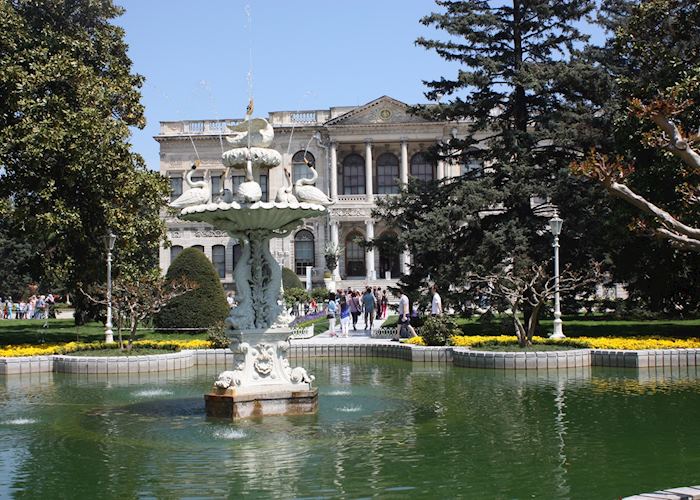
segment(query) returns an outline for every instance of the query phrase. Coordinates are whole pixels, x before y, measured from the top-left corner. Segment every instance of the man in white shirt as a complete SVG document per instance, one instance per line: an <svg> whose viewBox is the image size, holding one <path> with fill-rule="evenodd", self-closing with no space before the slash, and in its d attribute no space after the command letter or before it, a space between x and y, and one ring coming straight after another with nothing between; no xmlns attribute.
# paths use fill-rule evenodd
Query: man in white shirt
<svg viewBox="0 0 700 500"><path fill-rule="evenodd" d="M399 291L400 295L398 307L398 312L399 318L395 335L392 340L397 341L401 338L401 333L402 329L407 329L410 334L407 338L416 337L416 332L410 324L410 317L409 300L403 291Z"/></svg>
<svg viewBox="0 0 700 500"><path fill-rule="evenodd" d="M443 311L442 305L441 298L437 291L437 287L435 284L430 288L433 294L432 298L431 311L432 316L438 316L442 315Z"/></svg>

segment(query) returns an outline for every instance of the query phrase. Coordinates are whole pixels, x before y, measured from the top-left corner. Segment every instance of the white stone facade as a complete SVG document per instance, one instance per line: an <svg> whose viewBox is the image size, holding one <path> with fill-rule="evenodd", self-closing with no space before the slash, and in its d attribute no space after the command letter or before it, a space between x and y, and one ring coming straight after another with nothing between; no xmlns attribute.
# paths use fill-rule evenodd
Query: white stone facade
<svg viewBox="0 0 700 500"><path fill-rule="evenodd" d="M427 178L441 178L461 175L463 166L441 162L433 166L420 155L437 142L465 133L465 124L429 121L407 113L407 105L385 95L363 106L296 112L285 111L270 113L268 119L276 131L272 147L282 155L282 165L290 169L295 179L305 174L304 154L313 159L319 174L316 186L330 196L336 203L328 207L328 215L307 221L305 225L287 237L273 240L271 252L283 266L293 269L304 282L306 263L313 267L312 282L322 284L325 267L324 249L327 242L337 243L343 249L336 272L337 279L371 282L385 279L387 270L396 278L398 273L406 272L410 256L405 253L391 259L383 258L376 250L365 251L355 243L358 239L371 239L391 230L370 217L376 198L398 192L400 183L407 182L409 175ZM154 138L160 143L160 172L171 179L171 185L187 190L184 175L197 158L201 161L201 175L217 192L217 178L224 175L226 170L221 161L222 152L228 148L225 140L226 126L241 120L204 120L197 121L161 122L159 135ZM165 273L178 249L199 245L220 271L225 288L233 289L236 241L206 225L167 218L168 236L173 247L160 249L160 266ZM285 181L282 168L253 172L265 191L262 199L272 200ZM223 187L235 191L234 184L244 172L232 170L232 175L223 180Z"/></svg>

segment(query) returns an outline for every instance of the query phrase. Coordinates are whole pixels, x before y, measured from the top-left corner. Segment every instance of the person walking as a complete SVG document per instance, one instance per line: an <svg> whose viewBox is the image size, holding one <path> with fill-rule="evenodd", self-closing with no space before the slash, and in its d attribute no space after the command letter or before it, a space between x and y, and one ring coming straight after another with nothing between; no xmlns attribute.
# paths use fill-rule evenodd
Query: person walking
<svg viewBox="0 0 700 500"><path fill-rule="evenodd" d="M349 296L341 292L339 301L341 333L341 337L347 338L349 336L350 312Z"/></svg>
<svg viewBox="0 0 700 500"><path fill-rule="evenodd" d="M443 313L442 303L441 298L437 290L437 285L433 284L431 288L432 295L431 312L431 316L441 316Z"/></svg>
<svg viewBox="0 0 700 500"><path fill-rule="evenodd" d="M388 301L387 293L385 289L382 293L381 302L380 300L381 307L381 311L380 318L382 319L386 319L387 315Z"/></svg>
<svg viewBox="0 0 700 500"><path fill-rule="evenodd" d="M362 303L364 314L364 318L365 330L372 330L375 310L376 308L376 300L373 293L371 288L367 287L365 292L362 298Z"/></svg>
<svg viewBox="0 0 700 500"><path fill-rule="evenodd" d="M348 294L349 305L349 309L352 319L352 324L353 330L356 330L357 321L361 311L361 306L359 298L357 292L350 291Z"/></svg>
<svg viewBox="0 0 700 500"><path fill-rule="evenodd" d="M328 301L326 307L326 316L329 321L329 328L330 336L333 337L337 336L336 331L335 333L337 306L336 297L335 293L331 292L329 294Z"/></svg>
<svg viewBox="0 0 700 500"><path fill-rule="evenodd" d="M399 294L400 294L398 308L398 312L399 318L395 334L392 340L397 342L403 336L409 338L416 336L416 332L410 323L409 306L409 299L400 289Z"/></svg>

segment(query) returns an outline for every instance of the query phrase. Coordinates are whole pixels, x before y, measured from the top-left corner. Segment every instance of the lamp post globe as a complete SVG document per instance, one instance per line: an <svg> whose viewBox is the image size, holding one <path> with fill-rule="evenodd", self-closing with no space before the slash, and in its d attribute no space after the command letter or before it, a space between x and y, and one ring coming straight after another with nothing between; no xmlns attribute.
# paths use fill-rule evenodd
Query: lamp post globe
<svg viewBox="0 0 700 500"><path fill-rule="evenodd" d="M553 218L549 220L549 224L550 230L554 238L553 242L554 254L554 268L555 288L554 317L552 338L565 338L562 326L560 302L559 279L559 236L561 232L563 221L556 212Z"/></svg>
<svg viewBox="0 0 700 500"><path fill-rule="evenodd" d="M105 325L105 343L113 343L112 318L112 285L111 274L112 252L116 240L116 236L110 229L107 234L103 238L103 239L107 253L107 317Z"/></svg>

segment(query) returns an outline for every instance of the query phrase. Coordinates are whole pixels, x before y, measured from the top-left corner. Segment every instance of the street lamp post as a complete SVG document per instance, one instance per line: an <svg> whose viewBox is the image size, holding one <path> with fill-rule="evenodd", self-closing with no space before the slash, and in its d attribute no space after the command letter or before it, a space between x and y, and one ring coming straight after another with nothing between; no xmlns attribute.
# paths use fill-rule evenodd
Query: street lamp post
<svg viewBox="0 0 700 500"><path fill-rule="evenodd" d="M107 250L107 318L105 326L105 343L113 343L112 318L112 285L111 274L112 252L116 238L111 229L103 238L106 250Z"/></svg>
<svg viewBox="0 0 700 500"><path fill-rule="evenodd" d="M561 232L563 221L556 212L554 217L549 220L550 229L554 238L553 245L554 251L555 297L553 331L552 338L565 338L562 329L562 325L560 305L559 276L559 235Z"/></svg>

